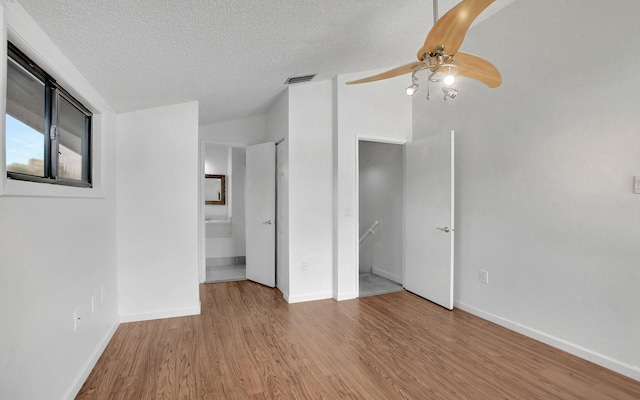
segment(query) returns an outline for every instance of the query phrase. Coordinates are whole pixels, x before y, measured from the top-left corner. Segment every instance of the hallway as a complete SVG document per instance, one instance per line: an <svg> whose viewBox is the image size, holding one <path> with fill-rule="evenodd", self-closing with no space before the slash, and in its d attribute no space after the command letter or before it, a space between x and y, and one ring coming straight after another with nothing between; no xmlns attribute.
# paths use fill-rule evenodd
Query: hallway
<svg viewBox="0 0 640 400"><path fill-rule="evenodd" d="M363 297L382 294L391 293L404 290L402 285L380 276L370 273L359 273L359 297Z"/></svg>

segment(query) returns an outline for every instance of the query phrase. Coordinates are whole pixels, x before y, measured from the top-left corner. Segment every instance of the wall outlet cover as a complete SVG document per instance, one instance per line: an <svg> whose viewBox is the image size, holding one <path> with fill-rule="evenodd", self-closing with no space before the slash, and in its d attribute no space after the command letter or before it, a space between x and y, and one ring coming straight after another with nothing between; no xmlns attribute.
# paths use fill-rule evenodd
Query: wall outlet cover
<svg viewBox="0 0 640 400"><path fill-rule="evenodd" d="M486 284L488 284L488 271L484 270L480 270L480 282Z"/></svg>

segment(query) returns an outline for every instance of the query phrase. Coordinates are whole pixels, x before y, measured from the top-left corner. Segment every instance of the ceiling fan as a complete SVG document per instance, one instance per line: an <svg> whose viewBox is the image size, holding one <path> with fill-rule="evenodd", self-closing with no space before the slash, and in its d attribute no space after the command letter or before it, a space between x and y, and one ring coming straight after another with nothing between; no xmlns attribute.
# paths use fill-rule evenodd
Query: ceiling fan
<svg viewBox="0 0 640 400"><path fill-rule="evenodd" d="M458 51L472 22L495 0L464 0L450 10L437 21L437 14L438 0L433 0L434 16L434 25L428 34L423 46L417 52L417 61L398 67L382 73L354 81L346 82L347 85L359 84L387 79L405 74L412 73L412 85L408 87L406 91L407 95L413 95L418 89L418 78L415 73L425 70L429 70L428 82L443 82L444 99L455 98L459 91L450 86L454 81L456 76L474 79L486 84L490 89L500 86L502 82L500 73L495 66L488 61L471 54ZM431 96L427 92L427 100Z"/></svg>

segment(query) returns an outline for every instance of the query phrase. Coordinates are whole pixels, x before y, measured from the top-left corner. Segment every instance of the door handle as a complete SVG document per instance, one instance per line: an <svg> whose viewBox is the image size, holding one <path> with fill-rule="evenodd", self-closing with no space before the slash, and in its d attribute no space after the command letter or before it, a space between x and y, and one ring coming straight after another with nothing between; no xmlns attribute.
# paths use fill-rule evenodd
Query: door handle
<svg viewBox="0 0 640 400"><path fill-rule="evenodd" d="M448 233L451 231L449 227L446 226L442 228L438 227L435 229Z"/></svg>
<svg viewBox="0 0 640 400"><path fill-rule="evenodd" d="M265 224L271 225L273 222L272 220L268 220L262 223Z"/></svg>

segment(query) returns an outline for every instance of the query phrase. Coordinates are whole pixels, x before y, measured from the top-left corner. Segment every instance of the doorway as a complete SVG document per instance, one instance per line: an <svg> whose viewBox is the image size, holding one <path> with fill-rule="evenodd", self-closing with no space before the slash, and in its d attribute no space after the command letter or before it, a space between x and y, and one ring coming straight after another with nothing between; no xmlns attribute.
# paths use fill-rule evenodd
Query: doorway
<svg viewBox="0 0 640 400"><path fill-rule="evenodd" d="M359 172L358 176L359 244L359 297L393 292L403 290L404 192L404 145L360 140L358 144L358 162Z"/></svg>
<svg viewBox="0 0 640 400"><path fill-rule="evenodd" d="M246 167L246 152L245 148L213 144L205 144L203 161L205 178L204 191L205 200L204 211L205 228L204 243L205 265L204 282L220 282L246 279L246 243L245 220L245 189ZM225 184L215 183L215 193L208 193L208 182L214 177L221 177Z"/></svg>

